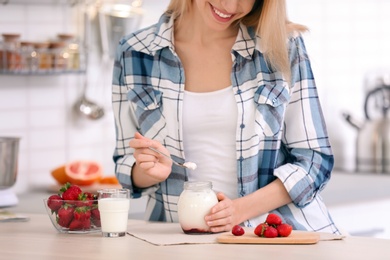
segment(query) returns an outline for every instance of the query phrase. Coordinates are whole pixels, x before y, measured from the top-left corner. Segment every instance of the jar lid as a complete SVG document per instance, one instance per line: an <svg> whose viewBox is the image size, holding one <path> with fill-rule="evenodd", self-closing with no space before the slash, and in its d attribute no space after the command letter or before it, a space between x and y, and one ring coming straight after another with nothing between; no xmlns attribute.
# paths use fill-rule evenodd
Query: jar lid
<svg viewBox="0 0 390 260"><path fill-rule="evenodd" d="M49 47L50 49L63 48L65 45L65 43L63 42L50 42Z"/></svg>
<svg viewBox="0 0 390 260"><path fill-rule="evenodd" d="M72 34L68 34L62 33L57 35L59 39L64 40L70 40L74 38L74 35Z"/></svg>
<svg viewBox="0 0 390 260"><path fill-rule="evenodd" d="M47 42L35 42L37 43L33 43L34 47L40 49L44 48L48 48L49 47L49 43Z"/></svg>
<svg viewBox="0 0 390 260"><path fill-rule="evenodd" d="M2 36L5 42L6 41L16 41L20 38L20 34L11 34L3 33Z"/></svg>
<svg viewBox="0 0 390 260"><path fill-rule="evenodd" d="M21 46L32 46L35 45L31 42L26 41L22 41L21 43L20 41Z"/></svg>
<svg viewBox="0 0 390 260"><path fill-rule="evenodd" d="M187 181L186 183L185 181L183 188L185 189L198 190L207 189L211 189L212 187L212 182L208 181Z"/></svg>

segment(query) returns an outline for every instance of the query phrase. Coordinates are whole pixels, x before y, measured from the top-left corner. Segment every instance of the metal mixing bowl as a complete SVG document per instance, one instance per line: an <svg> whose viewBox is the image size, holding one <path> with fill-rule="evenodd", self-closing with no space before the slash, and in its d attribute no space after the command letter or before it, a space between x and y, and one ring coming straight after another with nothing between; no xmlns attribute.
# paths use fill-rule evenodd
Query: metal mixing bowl
<svg viewBox="0 0 390 260"><path fill-rule="evenodd" d="M19 142L20 138L14 137L0 137L0 190L5 189L12 187L15 183L17 178L18 166Z"/></svg>

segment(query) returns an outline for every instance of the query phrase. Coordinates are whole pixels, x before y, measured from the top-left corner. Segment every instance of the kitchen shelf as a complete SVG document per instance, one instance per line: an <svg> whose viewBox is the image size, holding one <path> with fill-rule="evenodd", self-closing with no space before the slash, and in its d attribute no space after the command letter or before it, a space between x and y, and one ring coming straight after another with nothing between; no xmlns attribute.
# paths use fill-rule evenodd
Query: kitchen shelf
<svg viewBox="0 0 390 260"><path fill-rule="evenodd" d="M0 0L0 4L7 5L7 4L20 5L65 5L74 6L78 4L85 4L89 2L94 2L97 0Z"/></svg>
<svg viewBox="0 0 390 260"><path fill-rule="evenodd" d="M56 75L75 74L85 74L86 72L86 70L74 70L54 71L40 71L34 72L36 71L31 72L17 71L1 71L0 69L0 75L11 76L47 76Z"/></svg>

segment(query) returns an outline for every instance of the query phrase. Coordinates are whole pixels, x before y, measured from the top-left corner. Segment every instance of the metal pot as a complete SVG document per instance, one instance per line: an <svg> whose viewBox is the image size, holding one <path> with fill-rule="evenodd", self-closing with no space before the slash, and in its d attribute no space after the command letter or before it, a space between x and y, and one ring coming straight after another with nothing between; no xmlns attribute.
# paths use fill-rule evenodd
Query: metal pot
<svg viewBox="0 0 390 260"><path fill-rule="evenodd" d="M359 172L382 173L390 173L390 120L387 115L388 110L390 107L390 86L386 85L382 85L374 89L367 94L364 106L366 121L363 123L358 123L348 114L344 114L345 120L358 130L358 133L356 145L356 170ZM374 112L378 112L376 114L381 116L374 118L373 117ZM373 107L378 111L372 111Z"/></svg>
<svg viewBox="0 0 390 260"><path fill-rule="evenodd" d="M0 137L0 190L5 189L12 187L15 183L17 178L18 166L19 142L20 138L14 137Z"/></svg>
<svg viewBox="0 0 390 260"><path fill-rule="evenodd" d="M103 55L111 58L115 57L115 52L121 38L127 34L131 33L138 29L142 21L143 14L143 10L141 8L142 4L142 0L132 0L130 4L107 3L102 5L99 10L99 24L100 30L101 44Z"/></svg>

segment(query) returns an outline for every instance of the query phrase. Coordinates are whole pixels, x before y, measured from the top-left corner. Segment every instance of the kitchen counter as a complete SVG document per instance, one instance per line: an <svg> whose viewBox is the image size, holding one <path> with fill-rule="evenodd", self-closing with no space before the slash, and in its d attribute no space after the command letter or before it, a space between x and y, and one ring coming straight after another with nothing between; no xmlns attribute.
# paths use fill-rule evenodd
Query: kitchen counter
<svg viewBox="0 0 390 260"><path fill-rule="evenodd" d="M322 196L330 211L337 225L345 231L353 235L365 236L390 239L390 175L366 174L360 174L335 171L330 181L322 193ZM46 214L43 204L43 199L53 193L44 187L40 187L18 195L19 201L17 205L6 209L18 213L24 213L28 214L33 213ZM146 197L138 199L131 199L129 219L143 219L143 214L146 204ZM373 216L379 221L373 222L365 221ZM349 217L353 214L353 218Z"/></svg>
<svg viewBox="0 0 390 260"><path fill-rule="evenodd" d="M118 238L103 238L100 233L84 234L61 234L56 231L49 220L47 215L39 214L30 214L30 220L26 222L20 222L0 223L0 259L15 260L76 259L156 259L160 260L185 259L268 259L297 259L301 260L308 259L326 260L333 259L352 259L356 260L363 259L390 259L390 240L382 239L348 236L342 240L326 241L320 241L316 244L308 245L251 245L229 244L194 244L162 246L157 246L129 235ZM129 226L137 224L140 220L129 220Z"/></svg>

